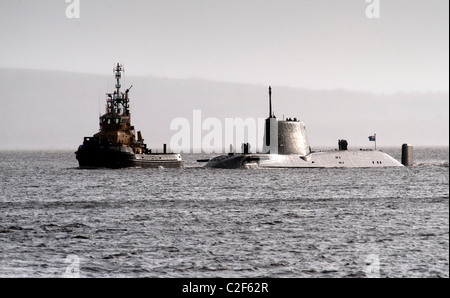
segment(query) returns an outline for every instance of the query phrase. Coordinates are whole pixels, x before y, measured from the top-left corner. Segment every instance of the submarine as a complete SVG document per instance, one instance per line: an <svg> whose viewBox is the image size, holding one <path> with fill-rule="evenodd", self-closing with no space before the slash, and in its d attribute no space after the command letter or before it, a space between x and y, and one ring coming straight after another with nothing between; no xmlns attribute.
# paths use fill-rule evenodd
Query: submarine
<svg viewBox="0 0 450 298"><path fill-rule="evenodd" d="M106 113L99 117L100 131L90 137L84 137L83 144L80 145L75 153L80 168L125 168L130 167L153 168L180 168L184 167L184 162L179 153L167 153L166 145L163 146L163 153L153 153L144 142L141 131L137 131L137 139L135 129L131 124L131 116L129 102L130 100L129 93L132 86L122 93L120 80L122 76L123 69L123 65L118 63L113 70L116 81L115 88L117 89L112 93L106 93Z"/></svg>
<svg viewBox="0 0 450 298"><path fill-rule="evenodd" d="M237 169L240 168L370 168L393 167L402 167L412 165L412 146L408 144L403 144L402 155L402 160L405 163L401 163L391 156L381 151L368 149L352 150L348 150L348 142L345 140L338 140L339 149L333 150L316 152L312 150L309 144L304 123L296 118L289 118L281 120L277 119L272 110L272 89L269 85L269 117L265 119L263 148L261 153L249 153L250 146L248 143L242 144L243 150L243 154L237 154L231 152L227 155L216 156L208 160L199 160L199 162L206 162L203 167L210 168Z"/></svg>

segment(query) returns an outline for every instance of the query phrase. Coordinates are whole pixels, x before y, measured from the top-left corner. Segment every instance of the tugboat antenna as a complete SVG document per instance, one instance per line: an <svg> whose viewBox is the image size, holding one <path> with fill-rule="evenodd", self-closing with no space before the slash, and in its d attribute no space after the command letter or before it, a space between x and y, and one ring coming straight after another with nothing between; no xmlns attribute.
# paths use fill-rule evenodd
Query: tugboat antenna
<svg viewBox="0 0 450 298"><path fill-rule="evenodd" d="M117 90L117 94L120 98L120 88L121 86L120 81L123 69L123 66L118 63L117 64L117 65L115 69L114 69L116 81L116 85L115 86Z"/></svg>

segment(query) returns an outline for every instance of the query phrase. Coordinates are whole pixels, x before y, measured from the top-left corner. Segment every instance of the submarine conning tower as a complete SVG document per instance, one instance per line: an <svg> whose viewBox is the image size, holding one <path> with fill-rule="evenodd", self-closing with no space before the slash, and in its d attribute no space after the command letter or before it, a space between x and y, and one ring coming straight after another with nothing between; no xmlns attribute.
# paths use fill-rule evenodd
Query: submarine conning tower
<svg viewBox="0 0 450 298"><path fill-rule="evenodd" d="M305 156L311 152L307 138L305 124L295 118L289 118L281 120L278 120L272 110L272 89L269 85L269 116L265 121L265 128L263 144L263 153L272 154L295 154Z"/></svg>

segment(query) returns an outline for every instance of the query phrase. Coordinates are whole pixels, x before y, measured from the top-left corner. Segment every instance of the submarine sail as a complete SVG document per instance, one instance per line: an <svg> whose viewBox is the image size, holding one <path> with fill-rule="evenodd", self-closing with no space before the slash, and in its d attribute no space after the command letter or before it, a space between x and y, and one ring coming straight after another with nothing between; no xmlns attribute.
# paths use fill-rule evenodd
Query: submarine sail
<svg viewBox="0 0 450 298"><path fill-rule="evenodd" d="M263 146L262 153L252 153L221 155L208 160L204 167L217 168L250 168L254 167L263 168L310 168L349 167L399 167L403 166L400 162L383 152L374 150L348 150L348 142L345 140L339 140L339 149L335 150L319 152L312 151L307 138L306 128L303 122L295 118L290 118L278 120L274 114L272 108L272 88L269 86L269 117L265 120Z"/></svg>

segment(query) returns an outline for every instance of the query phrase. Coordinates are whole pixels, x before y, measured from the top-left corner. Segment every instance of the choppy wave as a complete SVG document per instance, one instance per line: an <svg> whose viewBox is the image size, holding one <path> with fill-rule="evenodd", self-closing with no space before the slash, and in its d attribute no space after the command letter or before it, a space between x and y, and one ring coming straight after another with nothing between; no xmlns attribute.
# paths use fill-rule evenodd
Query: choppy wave
<svg viewBox="0 0 450 298"><path fill-rule="evenodd" d="M436 161L434 162L426 162L414 163L413 167L414 166L421 167L444 167L448 168L449 166L449 162L447 161Z"/></svg>
<svg viewBox="0 0 450 298"><path fill-rule="evenodd" d="M27 154L21 157L1 153L0 222L0 277L63 277L76 273L84 277L366 277L371 262L378 261L380 265L379 277L449 277L449 177L447 156L433 151L433 158L416 158L417 164L412 168L381 169L320 169L237 171L190 168L183 171L167 169L79 170L73 165L76 161L72 153ZM187 161L196 160L198 156L186 156Z"/></svg>

